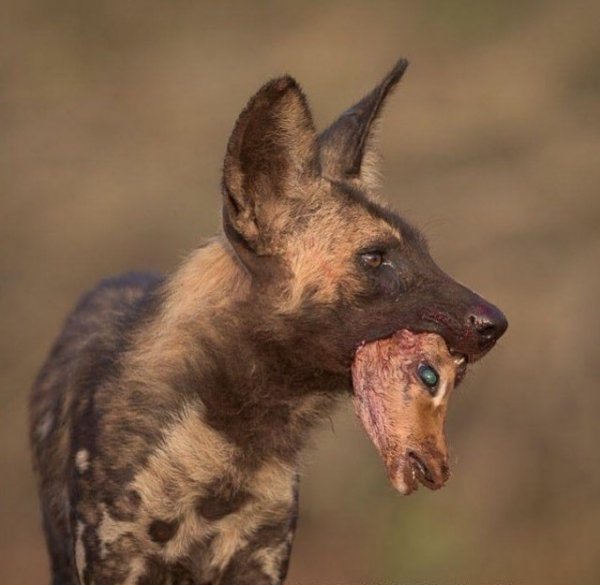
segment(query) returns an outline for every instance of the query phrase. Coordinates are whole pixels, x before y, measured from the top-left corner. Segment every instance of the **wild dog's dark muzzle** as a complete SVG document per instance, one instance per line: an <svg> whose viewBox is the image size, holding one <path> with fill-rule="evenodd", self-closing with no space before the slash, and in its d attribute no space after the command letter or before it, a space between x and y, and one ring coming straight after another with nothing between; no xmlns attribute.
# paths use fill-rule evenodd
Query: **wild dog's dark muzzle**
<svg viewBox="0 0 600 585"><path fill-rule="evenodd" d="M452 354L464 354L470 362L478 360L490 350L505 332L508 326L507 319L501 310L478 295L456 283L452 287L445 286L442 290L447 291L447 297L440 299L436 299L421 313L421 324L422 330L439 334L444 338Z"/></svg>

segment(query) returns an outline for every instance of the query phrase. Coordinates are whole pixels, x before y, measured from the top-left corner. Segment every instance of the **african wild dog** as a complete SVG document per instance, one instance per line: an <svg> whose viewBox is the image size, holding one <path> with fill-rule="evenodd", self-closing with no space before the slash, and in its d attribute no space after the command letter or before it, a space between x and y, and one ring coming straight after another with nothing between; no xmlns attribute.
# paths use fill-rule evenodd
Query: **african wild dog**
<svg viewBox="0 0 600 585"><path fill-rule="evenodd" d="M84 297L71 314L33 388L31 403L31 436L54 585L163 584L280 584L286 573L298 507L298 455L312 427L331 411L337 397L352 394L351 363L362 342L390 337L400 329L441 334L453 354L476 360L490 349L507 327L500 310L446 276L433 262L421 233L373 198L370 134L386 97L408 66L403 59L372 92L346 112L323 133L316 133L306 99L295 81L288 75L265 84L241 112L227 146L223 173L223 233L200 248L170 277L134 273L104 281Z"/></svg>

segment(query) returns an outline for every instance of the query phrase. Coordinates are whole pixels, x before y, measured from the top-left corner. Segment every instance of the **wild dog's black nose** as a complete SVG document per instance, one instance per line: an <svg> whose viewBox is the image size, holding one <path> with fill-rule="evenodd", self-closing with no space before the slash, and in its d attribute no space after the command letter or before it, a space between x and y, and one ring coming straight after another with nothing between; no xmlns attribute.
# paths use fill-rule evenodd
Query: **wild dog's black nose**
<svg viewBox="0 0 600 585"><path fill-rule="evenodd" d="M480 346L485 347L489 346L496 342L504 333L508 327L508 323L504 314L496 307L490 304L476 306L469 316L469 322L474 329L479 339Z"/></svg>

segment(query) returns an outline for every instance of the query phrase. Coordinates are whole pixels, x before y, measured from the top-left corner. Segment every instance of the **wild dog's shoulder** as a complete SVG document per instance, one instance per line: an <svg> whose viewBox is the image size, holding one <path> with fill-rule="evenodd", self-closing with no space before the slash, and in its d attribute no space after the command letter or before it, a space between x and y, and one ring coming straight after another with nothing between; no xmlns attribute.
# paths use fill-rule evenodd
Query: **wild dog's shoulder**
<svg viewBox="0 0 600 585"><path fill-rule="evenodd" d="M160 286L164 279L161 275L155 273L139 272L130 272L121 275L104 279L81 297L74 310L67 320L65 328L95 325L99 323L108 324L113 323L117 326L122 326L129 316L139 315L142 310L158 300Z"/></svg>
<svg viewBox="0 0 600 585"><path fill-rule="evenodd" d="M127 334L141 318L150 313L152 306L156 305L162 277L151 273L130 273L101 281L98 285L83 295L65 322L63 329L54 343L46 361L33 385L31 399L32 442L48 440L52 425L48 421L57 421L59 417L65 422L68 415L68 404L72 402L72 396L82 390L81 377L95 377L109 366L124 347Z"/></svg>
<svg viewBox="0 0 600 585"><path fill-rule="evenodd" d="M113 351L119 348L122 338L130 328L145 315L149 314L159 301L159 289L164 277L157 274L132 272L103 280L81 297L71 314L67 317L64 327L51 352L49 362L53 362L55 358L61 356L71 361L86 348L90 348L96 353L104 347Z"/></svg>

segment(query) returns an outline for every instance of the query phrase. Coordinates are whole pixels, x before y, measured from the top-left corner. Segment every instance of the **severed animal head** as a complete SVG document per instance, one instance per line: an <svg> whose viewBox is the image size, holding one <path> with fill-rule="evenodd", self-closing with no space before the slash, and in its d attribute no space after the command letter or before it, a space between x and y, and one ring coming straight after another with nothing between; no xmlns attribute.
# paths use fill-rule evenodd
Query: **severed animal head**
<svg viewBox="0 0 600 585"><path fill-rule="evenodd" d="M384 462L391 482L400 493L407 495L416 489L419 482L432 490L443 486L449 477L448 449L444 432L444 427L449 400L453 389L465 373L465 361L450 354L442 338L434 334L415 334L402 329L388 339L376 341L363 345L357 350L352 369L355 411Z"/></svg>

